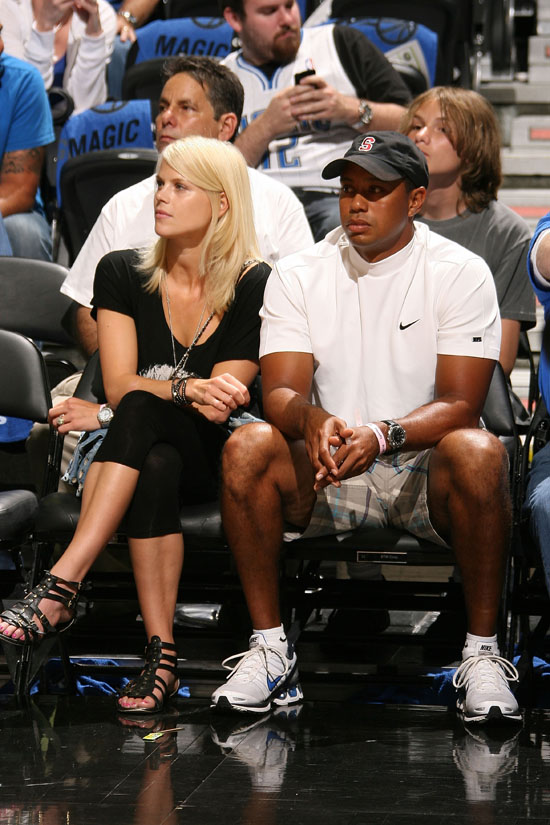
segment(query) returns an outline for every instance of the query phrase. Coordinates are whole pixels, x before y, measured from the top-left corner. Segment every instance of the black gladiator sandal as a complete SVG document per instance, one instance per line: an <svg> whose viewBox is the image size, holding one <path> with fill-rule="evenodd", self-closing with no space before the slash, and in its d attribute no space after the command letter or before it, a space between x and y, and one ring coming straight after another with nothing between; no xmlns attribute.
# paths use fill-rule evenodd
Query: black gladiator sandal
<svg viewBox="0 0 550 825"><path fill-rule="evenodd" d="M0 641L19 646L27 646L65 631L74 623L76 616L76 608L84 583L67 581L47 571L42 580L22 599L0 614L0 620L22 630L25 637L15 639L0 632ZM58 602L73 612L73 616L69 621L53 626L37 606L43 598ZM35 619L39 620L42 630L37 625Z"/></svg>
<svg viewBox="0 0 550 825"><path fill-rule="evenodd" d="M173 643L162 642L159 636L153 636L145 650L145 667L141 673L136 679L131 681L117 693L117 712L124 713L154 714L162 711L168 699L175 695L179 688L179 680L177 676L177 662L176 647ZM120 705L118 700L123 697L142 699L150 697L154 700L154 706L149 708L145 707L125 707ZM173 691L168 696L168 687L164 679L156 674L159 668L169 671L176 677ZM155 688L159 689L162 695L159 699L153 692ZM174 654L162 652L164 648L174 652Z"/></svg>

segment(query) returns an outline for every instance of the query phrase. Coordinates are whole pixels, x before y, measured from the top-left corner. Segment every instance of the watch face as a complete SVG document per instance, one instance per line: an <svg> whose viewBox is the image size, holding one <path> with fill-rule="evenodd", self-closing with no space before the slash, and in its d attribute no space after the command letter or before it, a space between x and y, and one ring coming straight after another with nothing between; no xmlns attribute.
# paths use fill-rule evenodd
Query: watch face
<svg viewBox="0 0 550 825"><path fill-rule="evenodd" d="M110 423L113 416L113 410L109 407L105 407L99 411L97 415L98 420L102 426Z"/></svg>
<svg viewBox="0 0 550 825"><path fill-rule="evenodd" d="M384 419L383 422L388 425L387 439L389 451L394 452L400 449L406 441L406 432L404 428L394 421Z"/></svg>
<svg viewBox="0 0 550 825"><path fill-rule="evenodd" d="M397 449L403 445L406 438L406 434L404 428L396 424L389 428L388 437L392 449Z"/></svg>

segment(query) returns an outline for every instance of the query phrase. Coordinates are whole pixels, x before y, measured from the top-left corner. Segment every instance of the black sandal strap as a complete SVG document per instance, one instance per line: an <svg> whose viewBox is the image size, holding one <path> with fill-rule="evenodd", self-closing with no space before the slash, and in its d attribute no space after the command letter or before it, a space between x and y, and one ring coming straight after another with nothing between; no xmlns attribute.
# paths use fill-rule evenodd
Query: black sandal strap
<svg viewBox="0 0 550 825"><path fill-rule="evenodd" d="M67 622L53 626L38 606L43 599L56 601L75 613L81 590L84 586L84 582L70 582L47 571L41 581L20 600L0 614L1 620L23 631L24 639L20 640L14 640L0 633L0 638L22 644L31 644L36 637L41 638L63 632L74 623L74 616ZM36 620L40 622L41 630L37 624Z"/></svg>
<svg viewBox="0 0 550 825"><path fill-rule="evenodd" d="M168 686L165 680L157 673L158 669L166 670L174 676L177 683L177 656L170 653L164 653L165 649L176 651L176 647L173 643L162 642L158 636L153 636L145 650L145 665L143 671L136 679L131 681L123 688L118 693L119 698L125 697L141 699L150 698L154 701L154 710L161 710L167 697ZM157 697L154 692L156 688L161 693L161 697ZM120 711L125 709L119 707Z"/></svg>

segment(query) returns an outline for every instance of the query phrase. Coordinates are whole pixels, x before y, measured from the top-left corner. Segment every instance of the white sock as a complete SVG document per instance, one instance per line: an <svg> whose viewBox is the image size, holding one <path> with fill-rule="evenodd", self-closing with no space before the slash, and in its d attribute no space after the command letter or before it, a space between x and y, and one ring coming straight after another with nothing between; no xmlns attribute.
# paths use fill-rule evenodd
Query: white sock
<svg viewBox="0 0 550 825"><path fill-rule="evenodd" d="M469 633L467 633L463 652L463 659L472 655L491 654L499 655L499 651L496 634L490 637L484 637Z"/></svg>
<svg viewBox="0 0 550 825"><path fill-rule="evenodd" d="M259 630L253 628L253 635L262 635L267 645L280 650L286 653L288 647L288 643L285 631L282 624L277 627Z"/></svg>

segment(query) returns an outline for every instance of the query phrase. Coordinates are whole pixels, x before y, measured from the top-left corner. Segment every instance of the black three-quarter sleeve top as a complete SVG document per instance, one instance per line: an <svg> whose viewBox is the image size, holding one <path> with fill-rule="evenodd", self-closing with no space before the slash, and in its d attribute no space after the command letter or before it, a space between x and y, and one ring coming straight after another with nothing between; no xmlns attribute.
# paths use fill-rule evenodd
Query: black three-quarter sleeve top
<svg viewBox="0 0 550 825"><path fill-rule="evenodd" d="M147 293L143 286L148 277L137 269L138 255L134 250L114 251L103 257L99 263L95 274L92 317L96 319L98 308L105 308L131 317L136 325L138 348L138 374L168 379L174 366L171 335L159 292ZM192 349L185 369L205 378L209 376L216 363L232 360L258 360L260 323L259 313L263 300L263 294L270 268L265 262L258 262L247 271L236 285L234 301L224 314L218 327L203 343L199 343ZM185 354L186 348L175 339L176 363Z"/></svg>

